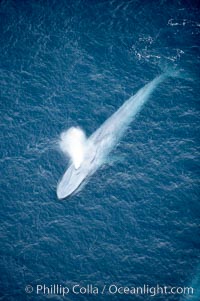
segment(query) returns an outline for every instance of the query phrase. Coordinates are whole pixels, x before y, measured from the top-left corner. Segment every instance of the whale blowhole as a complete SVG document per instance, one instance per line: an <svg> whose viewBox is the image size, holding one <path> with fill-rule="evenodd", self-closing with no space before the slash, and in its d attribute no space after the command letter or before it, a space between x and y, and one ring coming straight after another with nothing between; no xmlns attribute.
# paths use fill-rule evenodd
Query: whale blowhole
<svg viewBox="0 0 200 301"><path fill-rule="evenodd" d="M76 169L78 169L81 165L84 159L86 146L86 136L84 132L81 128L77 127L72 127L66 131L62 132L60 136L60 140L59 144L61 151L69 157L72 161L75 168Z"/></svg>

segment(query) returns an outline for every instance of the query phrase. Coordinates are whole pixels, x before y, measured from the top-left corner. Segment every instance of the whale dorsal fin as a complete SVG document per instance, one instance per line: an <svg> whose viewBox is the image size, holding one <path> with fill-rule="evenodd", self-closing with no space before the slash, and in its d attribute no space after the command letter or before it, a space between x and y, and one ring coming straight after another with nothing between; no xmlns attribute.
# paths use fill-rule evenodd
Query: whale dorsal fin
<svg viewBox="0 0 200 301"><path fill-rule="evenodd" d="M70 157L73 163L75 168L78 169L81 165L84 159L86 143L86 136L84 132L81 128L77 127L71 127L71 128L61 134L60 139L60 147L63 152L68 156Z"/></svg>

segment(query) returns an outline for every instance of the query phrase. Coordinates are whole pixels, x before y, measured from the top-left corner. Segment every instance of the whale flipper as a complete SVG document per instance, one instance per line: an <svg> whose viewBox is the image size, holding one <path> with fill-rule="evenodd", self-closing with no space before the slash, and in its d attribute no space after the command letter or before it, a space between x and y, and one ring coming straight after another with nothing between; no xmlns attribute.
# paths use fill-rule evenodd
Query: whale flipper
<svg viewBox="0 0 200 301"><path fill-rule="evenodd" d="M59 144L61 149L66 155L70 157L72 161L75 168L76 169L78 169L81 165L84 159L86 144L86 136L84 132L81 128L77 127L71 127L70 129L62 133L60 137L60 142Z"/></svg>

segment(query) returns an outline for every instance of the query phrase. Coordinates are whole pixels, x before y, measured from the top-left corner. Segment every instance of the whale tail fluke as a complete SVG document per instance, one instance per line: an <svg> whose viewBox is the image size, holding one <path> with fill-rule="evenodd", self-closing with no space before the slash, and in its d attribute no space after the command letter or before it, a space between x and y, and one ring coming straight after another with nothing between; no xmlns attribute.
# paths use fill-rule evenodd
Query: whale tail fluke
<svg viewBox="0 0 200 301"><path fill-rule="evenodd" d="M164 75L167 77L177 78L181 79L190 80L191 77L189 73L183 68L182 68L176 64L174 65L170 65L165 63L161 63L160 62L159 67Z"/></svg>
<svg viewBox="0 0 200 301"><path fill-rule="evenodd" d="M167 69L164 73L167 77L172 77L174 78L187 79L185 80L189 79L189 74L183 69L179 69L175 67L173 68L171 68L171 67Z"/></svg>

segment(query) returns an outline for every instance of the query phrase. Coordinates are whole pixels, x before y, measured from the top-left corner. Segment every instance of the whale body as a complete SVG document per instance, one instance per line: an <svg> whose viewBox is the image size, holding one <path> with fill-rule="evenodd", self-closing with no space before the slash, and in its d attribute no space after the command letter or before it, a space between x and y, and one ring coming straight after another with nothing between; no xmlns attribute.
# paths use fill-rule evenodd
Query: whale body
<svg viewBox="0 0 200 301"><path fill-rule="evenodd" d="M81 163L78 167L74 165L73 161L64 174L62 178L59 182L57 186L57 195L58 199L63 199L69 196L73 193L75 193L82 183L89 177L104 163L106 158L112 150L116 145L136 115L147 101L149 97L160 83L161 83L168 77L174 74L166 72L157 77L138 91L135 95L131 97L110 117L88 138L85 144L84 155L82 159Z"/></svg>

